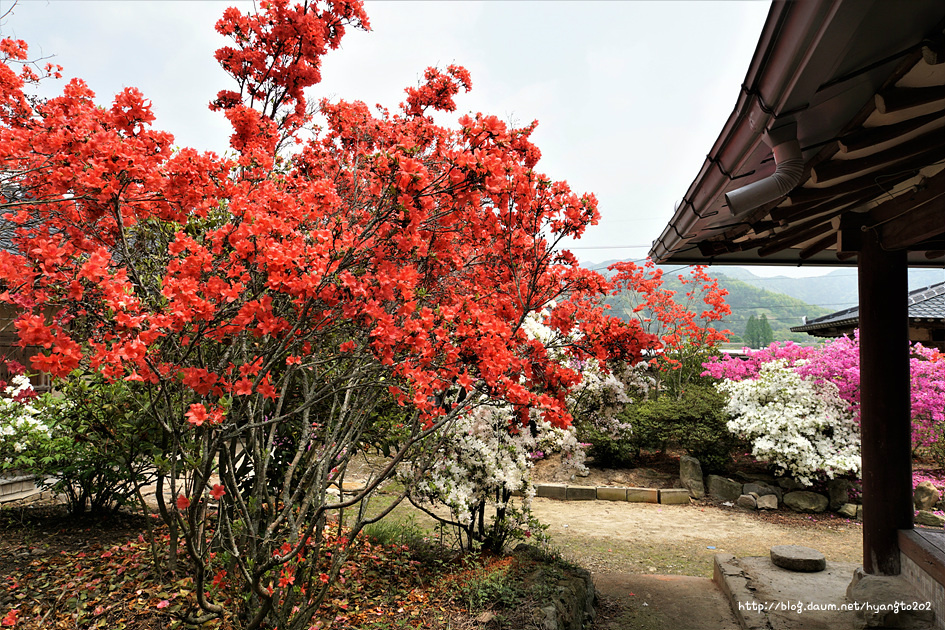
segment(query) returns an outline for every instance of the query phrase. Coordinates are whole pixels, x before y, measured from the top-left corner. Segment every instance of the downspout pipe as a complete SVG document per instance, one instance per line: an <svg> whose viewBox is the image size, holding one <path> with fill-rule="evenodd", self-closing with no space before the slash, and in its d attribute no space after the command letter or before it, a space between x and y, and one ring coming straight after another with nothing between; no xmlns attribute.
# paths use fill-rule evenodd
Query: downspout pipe
<svg viewBox="0 0 945 630"><path fill-rule="evenodd" d="M733 215L740 215L782 198L801 182L805 164L799 142L796 137L796 124L792 123L786 126L764 133L763 139L772 149L776 166L774 173L767 177L725 194L725 200Z"/></svg>

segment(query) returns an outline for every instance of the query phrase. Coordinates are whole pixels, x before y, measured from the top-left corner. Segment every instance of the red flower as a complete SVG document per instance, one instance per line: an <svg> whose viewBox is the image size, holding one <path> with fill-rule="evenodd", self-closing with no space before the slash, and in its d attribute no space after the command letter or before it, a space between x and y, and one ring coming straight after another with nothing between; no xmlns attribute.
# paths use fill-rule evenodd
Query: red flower
<svg viewBox="0 0 945 630"><path fill-rule="evenodd" d="M208 418L207 410L202 403L190 404L189 410L185 415L188 421L195 426L200 427Z"/></svg>
<svg viewBox="0 0 945 630"><path fill-rule="evenodd" d="M215 484L211 490L210 494L213 499L218 500L223 496L224 496L226 492L224 486L219 484Z"/></svg>
<svg viewBox="0 0 945 630"><path fill-rule="evenodd" d="M0 621L0 626L4 626L11 627L16 625L16 618L19 612L18 609L11 609Z"/></svg>
<svg viewBox="0 0 945 630"><path fill-rule="evenodd" d="M190 507L191 503L190 499L183 495L179 495L176 500L176 505L179 510L185 510Z"/></svg>

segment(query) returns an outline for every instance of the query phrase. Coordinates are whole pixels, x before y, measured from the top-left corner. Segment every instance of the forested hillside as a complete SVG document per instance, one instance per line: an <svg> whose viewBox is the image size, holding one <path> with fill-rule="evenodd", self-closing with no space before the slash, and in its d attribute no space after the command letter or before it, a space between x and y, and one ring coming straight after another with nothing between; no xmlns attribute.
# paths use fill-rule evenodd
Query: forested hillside
<svg viewBox="0 0 945 630"><path fill-rule="evenodd" d="M801 325L804 317L811 319L857 305L857 276L855 268L836 270L823 276L796 278L784 276L762 277L745 268L729 266L706 267L706 274L719 280L719 285L729 291L727 301L733 310L721 327L731 330L733 343L745 343L745 330L751 316L759 319L764 313L776 341L792 340L801 343L817 342L818 338L802 333L790 333L790 327ZM909 269L909 290L921 288L945 280L945 269ZM686 267L657 266L665 272L666 288L679 291L678 273L689 273ZM628 308L632 311L633 300L625 296L619 296L608 301L622 317ZM606 268L617 260L611 260L587 266L606 274ZM679 298L684 299L684 290Z"/></svg>
<svg viewBox="0 0 945 630"><path fill-rule="evenodd" d="M759 318L764 314L774 334L774 341L792 340L801 343L817 340L805 333L791 333L789 327L801 325L804 317L812 319L835 311L826 308L814 306L785 294L758 288L739 280L732 279L720 274L712 274L719 279L720 285L729 291L727 301L733 313L726 318L726 326L736 335L743 339L748 320L753 316ZM732 341L740 341L733 336Z"/></svg>
<svg viewBox="0 0 945 630"><path fill-rule="evenodd" d="M791 340L801 343L816 343L817 339L804 333L792 333L789 327L801 325L804 317L810 319L831 313L829 309L810 305L800 300L781 293L758 288L740 280L733 279L718 273L712 273L713 277L717 278L720 286L729 292L726 300L733 312L714 328L731 330L731 341L735 343L746 343L745 332L751 316L759 319L764 315L771 328L774 342ZM635 296L625 293L607 299L615 314L623 318L633 317L633 309L637 302ZM676 291L676 300L682 304L686 301L686 291L690 290L691 284L684 289L676 274L670 273L664 276L664 285L667 289ZM693 308L701 309L706 308L701 304L695 304Z"/></svg>

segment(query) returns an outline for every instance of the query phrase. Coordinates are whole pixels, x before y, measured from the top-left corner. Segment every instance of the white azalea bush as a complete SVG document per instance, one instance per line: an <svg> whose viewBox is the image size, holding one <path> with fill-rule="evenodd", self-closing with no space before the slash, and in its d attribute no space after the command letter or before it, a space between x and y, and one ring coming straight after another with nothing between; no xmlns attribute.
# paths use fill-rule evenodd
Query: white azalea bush
<svg viewBox="0 0 945 630"><path fill-rule="evenodd" d="M460 543L471 545L475 542L497 551L509 540L541 535L543 528L532 516L530 508L535 489L531 476L534 461L559 452L564 463L577 473L586 473L584 445L578 442L574 427L557 427L543 419L539 410L530 410L526 422L508 405L481 397L451 424L443 438L415 455L411 463L401 467L400 474L412 489L410 497L413 504L460 531ZM568 357L563 347L575 338L563 339L542 323L548 309L530 315L522 326L528 338L538 340L560 361L567 362L581 374L581 380L568 395L568 406L573 416L589 416L606 425L629 400L623 383L596 360L577 362ZM447 507L451 517L445 518L432 511L436 505ZM487 513L493 521L486 526ZM513 502L512 495L520 497Z"/></svg>
<svg viewBox="0 0 945 630"><path fill-rule="evenodd" d="M724 380L716 387L730 396L725 411L732 416L727 425L730 431L750 442L753 456L789 473L803 484L810 485L817 479L825 476L829 478L850 474L857 475L860 470L860 456L858 428L847 403L840 397L838 388L832 383L804 379L782 359L761 365L757 379L737 381Z"/></svg>
<svg viewBox="0 0 945 630"><path fill-rule="evenodd" d="M554 428L548 423L534 417L528 425L517 428L510 407L485 403L458 417L446 438L440 442L421 478L412 491L411 500L428 513L433 506L442 505L449 509L450 518L438 517L441 521L453 526L461 533L460 543L471 546L474 541L499 550L509 538L528 538L535 534L541 535L543 529L531 515L530 506L536 490L530 475L534 459L540 456L540 449L575 449L577 444L572 431ZM415 473L416 467L408 466L401 469L401 475L409 477ZM513 494L521 497L516 505L511 502ZM492 519L489 527L484 526L487 515Z"/></svg>
<svg viewBox="0 0 945 630"><path fill-rule="evenodd" d="M10 384L4 388L0 400L0 472L19 471L29 470L36 462L37 452L46 449L42 447L52 439L51 428L44 422L40 403L28 377L21 373L12 377Z"/></svg>

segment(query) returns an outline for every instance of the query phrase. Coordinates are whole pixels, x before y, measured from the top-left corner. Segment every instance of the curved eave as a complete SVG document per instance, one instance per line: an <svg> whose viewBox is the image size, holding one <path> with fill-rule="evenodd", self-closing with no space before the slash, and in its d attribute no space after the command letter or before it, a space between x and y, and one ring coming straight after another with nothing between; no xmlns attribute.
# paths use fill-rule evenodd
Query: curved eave
<svg viewBox="0 0 945 630"><path fill-rule="evenodd" d="M917 0L907 3L860 0L817 0L789 2L773 2L736 105L698 174L649 254L656 262L674 264L855 265L857 259L839 246L840 216L870 212L892 196L909 196L942 170L936 151L945 152L945 131L935 140L939 124L945 130L945 98L884 117L873 114L878 93L891 89L945 86L945 63L923 67L922 38L941 32L945 19L945 4L935 0ZM919 132L930 138L921 160L890 161L845 179L877 172L881 177L903 165L913 169L913 176L874 190L875 196L846 194L844 178L818 184L813 173L827 162L834 171L859 165L857 152L838 156L838 140L876 126L895 131L900 123L939 117L935 112L941 111L941 121L935 120L919 131L901 135L876 147L904 151ZM725 203L724 194L771 174L775 166L762 133L795 124L806 166L801 184L784 199L735 217ZM945 211L939 228L927 205L921 218L924 236L891 241L906 244L910 266L945 267ZM829 191L812 216L798 200L825 193Z"/></svg>

